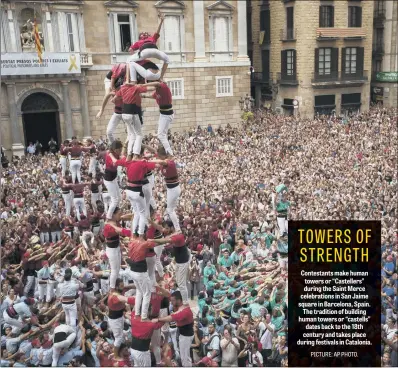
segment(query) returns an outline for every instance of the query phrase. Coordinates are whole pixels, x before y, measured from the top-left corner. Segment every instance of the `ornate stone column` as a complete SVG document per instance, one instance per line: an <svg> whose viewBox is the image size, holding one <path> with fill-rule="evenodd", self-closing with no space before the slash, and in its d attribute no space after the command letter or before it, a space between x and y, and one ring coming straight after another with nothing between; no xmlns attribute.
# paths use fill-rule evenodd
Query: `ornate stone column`
<svg viewBox="0 0 398 368"><path fill-rule="evenodd" d="M13 155L20 156L24 155L24 149L23 140L21 136L20 131L18 124L19 120L17 115L16 100L16 92L15 83L7 83L7 93L9 108L10 123L11 127L12 141L12 149Z"/></svg>
<svg viewBox="0 0 398 368"><path fill-rule="evenodd" d="M64 117L65 123L66 139L71 139L73 135L74 137L74 132L72 122L72 118L70 101L69 94L69 82L67 81L63 81L61 82L62 86L62 91L64 107Z"/></svg>
<svg viewBox="0 0 398 368"><path fill-rule="evenodd" d="M237 12L238 34L238 61L248 61L249 59L247 53L247 25L246 12L247 14L246 7L246 1L237 1Z"/></svg>
<svg viewBox="0 0 398 368"><path fill-rule="evenodd" d="M83 126L84 138L91 138L91 127L89 115L87 96L86 81L84 80L80 80L79 82L80 90L81 112L82 117L83 121Z"/></svg>
<svg viewBox="0 0 398 368"><path fill-rule="evenodd" d="M204 1L193 1L194 9L194 27L195 49L195 55L194 62L206 62L205 45L205 41L204 18Z"/></svg>

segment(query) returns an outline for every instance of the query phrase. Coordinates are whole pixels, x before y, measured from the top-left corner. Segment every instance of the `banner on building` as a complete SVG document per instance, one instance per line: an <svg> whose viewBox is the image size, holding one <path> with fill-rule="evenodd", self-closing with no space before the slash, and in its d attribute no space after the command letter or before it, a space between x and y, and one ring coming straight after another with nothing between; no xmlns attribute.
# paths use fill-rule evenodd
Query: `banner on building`
<svg viewBox="0 0 398 368"><path fill-rule="evenodd" d="M77 74L81 73L80 53L54 53L44 52L42 55L42 62L40 63L38 55L35 53L1 53L1 75L5 76L10 75L33 75L56 74Z"/></svg>
<svg viewBox="0 0 398 368"><path fill-rule="evenodd" d="M383 82L398 82L398 72L377 72L376 75L376 81Z"/></svg>

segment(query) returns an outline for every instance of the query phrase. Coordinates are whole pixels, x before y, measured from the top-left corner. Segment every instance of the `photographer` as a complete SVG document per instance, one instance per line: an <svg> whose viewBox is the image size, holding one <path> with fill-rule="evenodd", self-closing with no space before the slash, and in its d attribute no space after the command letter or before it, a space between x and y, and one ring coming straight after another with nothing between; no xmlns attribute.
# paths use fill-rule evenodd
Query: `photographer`
<svg viewBox="0 0 398 368"><path fill-rule="evenodd" d="M239 353L238 358L246 358L246 366L251 367L263 367L263 358L261 354L258 350L257 348L257 344L248 343L247 345L246 343L244 350Z"/></svg>

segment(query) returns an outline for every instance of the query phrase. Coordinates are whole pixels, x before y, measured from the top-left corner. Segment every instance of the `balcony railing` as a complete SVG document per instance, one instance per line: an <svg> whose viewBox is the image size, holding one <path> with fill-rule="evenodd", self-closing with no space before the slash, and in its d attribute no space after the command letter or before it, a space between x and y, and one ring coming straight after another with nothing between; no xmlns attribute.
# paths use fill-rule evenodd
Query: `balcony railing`
<svg viewBox="0 0 398 368"><path fill-rule="evenodd" d="M343 72L333 71L327 74L313 73L312 76L311 83L325 83L329 82L332 83L351 82L360 81L364 81L368 80L368 71L358 71L355 73L351 73L347 74Z"/></svg>
<svg viewBox="0 0 398 368"><path fill-rule="evenodd" d="M280 40L283 41L295 41L296 39L297 30L292 28L288 28L286 29L281 30L280 35Z"/></svg>
<svg viewBox="0 0 398 368"><path fill-rule="evenodd" d="M80 57L81 65L82 68L88 68L92 66L93 66L92 55L91 53L80 53Z"/></svg>
<svg viewBox="0 0 398 368"><path fill-rule="evenodd" d="M378 45L373 45L372 51L373 55L384 55L384 45L380 44L376 44Z"/></svg>
<svg viewBox="0 0 398 368"><path fill-rule="evenodd" d="M253 72L255 73L252 73L252 81L255 83L268 84L272 84L272 73L257 72Z"/></svg>
<svg viewBox="0 0 398 368"><path fill-rule="evenodd" d="M277 80L279 84L292 85L297 85L298 83L297 74L291 75L283 74L279 72L278 74L277 72Z"/></svg>

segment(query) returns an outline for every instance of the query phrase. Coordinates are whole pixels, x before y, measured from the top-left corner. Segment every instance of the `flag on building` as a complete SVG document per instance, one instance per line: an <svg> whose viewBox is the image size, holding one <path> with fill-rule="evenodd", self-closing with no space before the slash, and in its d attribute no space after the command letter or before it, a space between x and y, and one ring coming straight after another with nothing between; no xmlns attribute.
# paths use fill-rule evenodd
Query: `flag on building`
<svg viewBox="0 0 398 368"><path fill-rule="evenodd" d="M42 63L42 46L41 44L40 37L36 20L36 17L34 20L34 29L35 45L39 60L40 63Z"/></svg>

